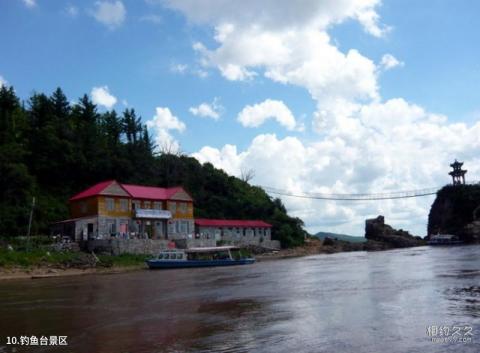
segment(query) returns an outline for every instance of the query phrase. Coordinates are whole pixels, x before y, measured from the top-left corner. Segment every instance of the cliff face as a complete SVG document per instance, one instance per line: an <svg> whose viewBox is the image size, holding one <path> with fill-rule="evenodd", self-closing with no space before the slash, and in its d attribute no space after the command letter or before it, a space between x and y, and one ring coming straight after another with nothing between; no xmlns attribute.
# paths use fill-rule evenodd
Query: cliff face
<svg viewBox="0 0 480 353"><path fill-rule="evenodd" d="M412 236L410 233L401 229L397 230L393 228L389 225L384 223L384 216L379 216L374 219L367 219L366 222L365 233L365 237L370 241L380 242L387 245L390 248L398 248L418 246L423 245L424 241L419 237Z"/></svg>
<svg viewBox="0 0 480 353"><path fill-rule="evenodd" d="M438 192L435 200L431 207L428 220L428 232L429 236L439 233L453 234L458 236L462 241L469 242L480 242L480 185L458 185L457 186L449 185L444 187Z"/></svg>

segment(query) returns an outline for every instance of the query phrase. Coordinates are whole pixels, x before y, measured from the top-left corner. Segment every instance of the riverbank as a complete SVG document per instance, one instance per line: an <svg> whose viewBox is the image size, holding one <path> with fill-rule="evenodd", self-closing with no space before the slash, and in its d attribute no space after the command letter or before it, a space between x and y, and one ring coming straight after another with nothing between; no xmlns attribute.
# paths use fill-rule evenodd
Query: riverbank
<svg viewBox="0 0 480 353"><path fill-rule="evenodd" d="M78 268L63 268L40 267L28 268L20 267L0 268L0 281L5 280L30 279L36 279L51 278L69 276L76 276L96 274L99 275L115 274L146 269L145 264L137 264L139 265L125 266L115 266L108 268L86 268L82 269Z"/></svg>
<svg viewBox="0 0 480 353"><path fill-rule="evenodd" d="M37 248L29 251L23 250L16 250L12 249L0 249L0 280L57 277L90 274L108 274L125 272L145 268L145 260L150 257L146 255L123 254L118 256L90 254L78 251L54 251Z"/></svg>
<svg viewBox="0 0 480 353"><path fill-rule="evenodd" d="M88 254L81 252L52 252L38 249L32 252L4 250L0 250L0 280L21 279L35 279L68 276L75 276L91 274L115 274L146 269L145 260L150 256L125 254L117 256ZM351 243L343 241L333 240L322 241L316 238L310 238L305 241L304 245L293 248L283 249L272 251L262 251L258 248L252 248L248 251L253 253L255 258L259 262L323 254L330 254L342 252L361 251L377 251L391 249L380 242L369 241L364 243Z"/></svg>

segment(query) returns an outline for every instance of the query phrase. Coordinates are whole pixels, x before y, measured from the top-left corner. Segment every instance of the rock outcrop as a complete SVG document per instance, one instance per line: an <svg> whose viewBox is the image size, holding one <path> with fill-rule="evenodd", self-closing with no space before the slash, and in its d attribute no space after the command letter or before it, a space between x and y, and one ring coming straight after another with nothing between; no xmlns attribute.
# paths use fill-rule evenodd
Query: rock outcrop
<svg viewBox="0 0 480 353"><path fill-rule="evenodd" d="M372 241L384 244L388 248L403 248L424 245L424 241L419 237L412 236L410 233L401 229L397 230L393 228L389 225L384 223L384 216L379 216L374 219L366 219L365 237L369 242Z"/></svg>
<svg viewBox="0 0 480 353"><path fill-rule="evenodd" d="M443 234L452 234L456 235L463 241L469 243L476 243L480 242L480 184L474 185L449 185L442 188L437 194L437 196L431 207L428 222L428 234L433 235L438 233Z"/></svg>

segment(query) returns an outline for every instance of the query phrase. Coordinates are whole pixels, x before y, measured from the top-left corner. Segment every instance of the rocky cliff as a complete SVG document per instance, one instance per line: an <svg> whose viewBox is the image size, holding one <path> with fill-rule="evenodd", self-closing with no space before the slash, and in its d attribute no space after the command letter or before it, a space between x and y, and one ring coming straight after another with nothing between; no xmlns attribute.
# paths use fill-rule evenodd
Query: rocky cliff
<svg viewBox="0 0 480 353"><path fill-rule="evenodd" d="M376 218L366 220L365 237L370 242L372 241L382 243L388 248L400 248L417 246L424 245L424 241L419 237L413 236L408 232L401 229L397 230L393 228L389 225L385 224L383 215Z"/></svg>
<svg viewBox="0 0 480 353"><path fill-rule="evenodd" d="M431 207L428 220L428 234L433 235L438 233L451 234L457 235L462 240L466 242L480 242L480 184L473 185L449 185L444 187L438 192L435 200Z"/></svg>

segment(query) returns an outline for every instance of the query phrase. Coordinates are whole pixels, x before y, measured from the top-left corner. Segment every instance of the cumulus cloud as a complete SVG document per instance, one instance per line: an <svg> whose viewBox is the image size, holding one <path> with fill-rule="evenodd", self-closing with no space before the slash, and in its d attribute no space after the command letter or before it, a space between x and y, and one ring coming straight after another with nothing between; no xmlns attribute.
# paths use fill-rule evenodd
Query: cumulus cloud
<svg viewBox="0 0 480 353"><path fill-rule="evenodd" d="M383 54L380 64L381 68L386 71L394 68L398 66L402 66L405 64L404 63L400 61L392 55L390 54L385 54L384 56Z"/></svg>
<svg viewBox="0 0 480 353"><path fill-rule="evenodd" d="M0 74L0 88L7 85L8 83Z"/></svg>
<svg viewBox="0 0 480 353"><path fill-rule="evenodd" d="M126 17L126 10L121 0L116 1L99 1L95 2L95 9L92 14L95 19L99 22L105 25L110 29L114 29L122 25Z"/></svg>
<svg viewBox="0 0 480 353"><path fill-rule="evenodd" d="M36 0L22 0L26 7L31 8L35 7L36 6L37 6Z"/></svg>
<svg viewBox="0 0 480 353"><path fill-rule="evenodd" d="M355 19L364 27L365 31L375 36L383 36L388 29L379 23L379 17L376 10L381 0L347 0L339 1L329 0L325 1L311 0L298 1L282 0L265 0L260 2L256 0L233 1L225 0L205 0L200 2L196 0L166 0L166 6L181 11L192 21L198 23L234 23L247 26L253 23L262 27L276 30L285 28L290 29L301 26L325 29L330 25L342 22L348 19Z"/></svg>
<svg viewBox="0 0 480 353"><path fill-rule="evenodd" d="M180 146L177 140L171 135L170 131L175 131L182 132L186 129L186 125L177 117L172 113L168 107L157 107L155 116L150 120L146 122L147 128L149 128L153 133L157 147L161 150L168 150L168 152L177 152L180 150Z"/></svg>
<svg viewBox="0 0 480 353"><path fill-rule="evenodd" d="M296 127L296 121L291 111L282 101L268 99L260 103L253 105L246 105L238 115L237 119L244 127L257 127L263 124L267 119L274 119L281 125L285 127L289 130L294 130Z"/></svg>
<svg viewBox="0 0 480 353"><path fill-rule="evenodd" d="M190 113L196 116L204 117L214 119L212 120L217 120L220 118L221 112L223 108L218 102L219 101L216 97L212 103L202 103L199 105L195 107L190 107L189 109Z"/></svg>
<svg viewBox="0 0 480 353"><path fill-rule="evenodd" d="M480 176L480 158L474 153L480 146L480 121L471 126L460 123L449 123L445 116L429 112L422 107L400 98L383 101L379 90L378 75L382 72L404 64L389 53L377 64L354 48L340 50L332 41L328 33L331 27L348 20L358 21L366 32L376 37L385 36L389 28L381 24L378 12L379 0L359 0L327 1L307 0L300 2L282 0L246 1L207 0L200 2L193 0L168 0L166 5L181 12L192 22L210 25L214 30L213 44L195 43L193 47L205 69L216 68L227 80L240 81L254 80L262 76L275 82L305 88L318 107L312 116L312 129L319 134L307 142L291 135L282 139L273 134L262 134L253 139L248 147L240 151L232 144L219 148L207 146L192 155L202 162L210 162L231 174L239 176L242 170L255 169L254 183L274 187L296 195L303 192L320 193L375 193L387 191L409 190L448 183L448 165L455 158L466 161L471 177ZM425 235L427 215L432 199L426 198L351 204L289 197L282 197L289 211L305 221L310 231L327 230L363 235L365 218L383 214L392 225L408 229L419 235ZM289 129L296 124L285 112L282 119L252 106L238 119L247 126L258 126L268 117L276 119Z"/></svg>
<svg viewBox="0 0 480 353"><path fill-rule="evenodd" d="M99 87L93 87L91 91L91 95L93 103L104 107L107 109L111 109L117 102L117 98L110 93L108 86L103 86Z"/></svg>
<svg viewBox="0 0 480 353"><path fill-rule="evenodd" d="M399 98L380 103L376 102L360 106L348 116L337 116L332 125L324 131L325 137L316 141L306 143L295 137L278 138L273 134L263 134L256 137L244 151L238 151L235 145L227 145L222 148L204 147L192 155L202 162L209 162L233 175L239 176L243 168L255 169L254 183L284 190L290 194L315 193L378 193L388 191L409 190L442 185L449 182L448 165L455 157L464 160L472 177L480 175L480 158L475 153L480 147L480 121L471 126L461 123L449 123L445 116L430 113L421 107ZM353 203L313 200L282 196L288 210L305 221L311 231L323 229L362 235L365 219L382 213L396 226L406 228L420 235L425 235L428 210L433 200L429 198Z"/></svg>
<svg viewBox="0 0 480 353"><path fill-rule="evenodd" d="M306 1L301 3L289 1L243 2L215 1L215 6L205 6L194 1L174 0L168 2L169 6L183 12L192 21L212 24L215 32L214 39L216 46L210 48L200 42L194 43L193 50L199 55L201 65L206 68L217 68L227 80L238 81L248 81L263 76L275 82L305 87L324 113L330 115L336 110L338 101L345 101L349 104L379 99L377 76L380 72L374 62L355 49L342 52L333 44L327 31L332 25L351 19L359 21L369 33L379 36L385 34L385 27L380 25L375 10L379 1Z"/></svg>

